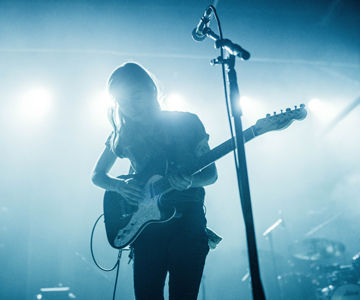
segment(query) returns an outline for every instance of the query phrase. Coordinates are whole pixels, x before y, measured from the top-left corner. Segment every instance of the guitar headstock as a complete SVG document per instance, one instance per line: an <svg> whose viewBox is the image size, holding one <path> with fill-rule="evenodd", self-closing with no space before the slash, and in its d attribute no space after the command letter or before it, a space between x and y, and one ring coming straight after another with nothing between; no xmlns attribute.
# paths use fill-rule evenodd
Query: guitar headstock
<svg viewBox="0 0 360 300"><path fill-rule="evenodd" d="M295 120L301 121L307 116L307 112L304 104L301 104L299 109L296 105L294 110L289 109L288 107L284 113L281 109L281 113L279 114L274 113L274 115L267 114L265 119L259 119L253 127L257 135L259 135L271 131L283 130L284 129L291 125L291 123Z"/></svg>

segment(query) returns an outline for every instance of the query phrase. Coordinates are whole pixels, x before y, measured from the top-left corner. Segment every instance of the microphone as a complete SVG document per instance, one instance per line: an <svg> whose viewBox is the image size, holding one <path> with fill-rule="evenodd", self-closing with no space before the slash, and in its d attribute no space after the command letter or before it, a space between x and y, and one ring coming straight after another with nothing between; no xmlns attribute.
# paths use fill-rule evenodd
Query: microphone
<svg viewBox="0 0 360 300"><path fill-rule="evenodd" d="M197 42L203 41L206 37L206 36L203 32L204 29L209 25L212 15L212 8L209 6L206 10L203 16L200 20L197 26L192 32L192 38Z"/></svg>

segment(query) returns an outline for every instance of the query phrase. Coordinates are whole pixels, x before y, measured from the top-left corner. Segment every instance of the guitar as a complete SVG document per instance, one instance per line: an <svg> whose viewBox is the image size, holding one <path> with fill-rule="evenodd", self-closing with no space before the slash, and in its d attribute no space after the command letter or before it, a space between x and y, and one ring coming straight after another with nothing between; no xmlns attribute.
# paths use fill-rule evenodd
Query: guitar
<svg viewBox="0 0 360 300"><path fill-rule="evenodd" d="M232 138L173 172L163 176L158 174L163 174L166 167L163 163L156 160L147 167L143 172L137 174L118 176L123 179L135 178L141 182L147 182L144 186L144 199L137 206L129 204L119 193L111 191L106 191L104 195L104 208L105 226L108 242L113 248L120 249L132 244L146 226L152 223L161 223L169 221L177 215L176 208L167 206L161 203L161 197L165 194L173 189L168 181L168 177L176 172L180 174L194 174L198 172L235 149L235 144ZM279 114L275 114L271 116L268 113L265 118L258 120L255 125L243 131L244 141L245 143L260 135L270 131L282 130L288 127L294 120L303 120L307 114L304 104L300 104L300 108L295 107L294 111L289 108Z"/></svg>

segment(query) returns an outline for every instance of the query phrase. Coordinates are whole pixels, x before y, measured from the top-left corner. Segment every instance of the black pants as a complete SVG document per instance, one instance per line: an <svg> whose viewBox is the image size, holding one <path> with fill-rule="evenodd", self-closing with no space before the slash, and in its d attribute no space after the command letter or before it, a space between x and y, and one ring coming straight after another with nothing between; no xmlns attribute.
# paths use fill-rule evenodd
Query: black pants
<svg viewBox="0 0 360 300"><path fill-rule="evenodd" d="M169 300L196 300L200 285L206 257L209 251L207 236L205 231L206 223L202 205L198 203L190 203L183 211L182 217L162 224L152 224L145 228L133 245L134 249L134 282L135 296L137 300L164 300L163 294L165 281L167 273L169 271Z"/></svg>

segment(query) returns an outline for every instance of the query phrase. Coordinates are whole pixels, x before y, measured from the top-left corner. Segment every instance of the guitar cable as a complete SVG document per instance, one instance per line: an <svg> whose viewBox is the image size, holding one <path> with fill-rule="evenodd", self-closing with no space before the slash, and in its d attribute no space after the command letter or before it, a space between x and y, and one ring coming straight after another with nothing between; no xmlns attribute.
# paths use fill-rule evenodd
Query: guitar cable
<svg viewBox="0 0 360 300"><path fill-rule="evenodd" d="M92 257L93 260L96 266L103 271L108 272L112 271L117 267L113 295L113 300L115 300L116 291L119 273L121 256L123 251L130 251L130 249L119 249L119 251L116 263L115 264L112 268L108 269L105 268L101 266L100 265L96 260L93 250L93 238L95 229L98 222L104 215L105 214L101 214L96 221L94 225L91 233L90 244L90 249Z"/></svg>

